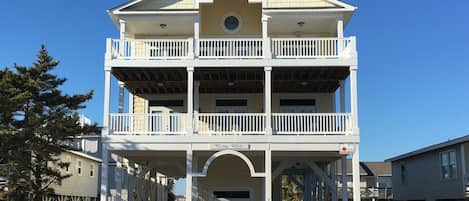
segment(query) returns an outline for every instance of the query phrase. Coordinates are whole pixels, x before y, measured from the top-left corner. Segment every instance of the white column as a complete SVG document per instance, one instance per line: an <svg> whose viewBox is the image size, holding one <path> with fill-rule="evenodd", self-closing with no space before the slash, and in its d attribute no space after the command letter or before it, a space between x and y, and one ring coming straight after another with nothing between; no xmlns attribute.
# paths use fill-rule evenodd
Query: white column
<svg viewBox="0 0 469 201"><path fill-rule="evenodd" d="M339 54L341 53L344 48L344 44L343 37L344 39L343 27L344 29L343 17L344 16L340 15L337 20L337 29L338 45L338 50Z"/></svg>
<svg viewBox="0 0 469 201"><path fill-rule="evenodd" d="M266 134L268 135L272 135L272 111L271 113L272 108L271 103L272 89L271 84L272 86L272 79L271 77L272 67L264 67L265 75L265 82L264 86L265 100L264 108L266 117Z"/></svg>
<svg viewBox="0 0 469 201"><path fill-rule="evenodd" d="M352 126L354 134L355 135L359 135L358 124L358 103L357 98L358 100L357 89L357 70L358 70L357 66L351 66L350 69L350 92L351 112L353 125Z"/></svg>
<svg viewBox="0 0 469 201"><path fill-rule="evenodd" d="M121 40L125 38L126 28L126 22L127 21L123 20L118 21L120 22L120 38Z"/></svg>
<svg viewBox="0 0 469 201"><path fill-rule="evenodd" d="M103 136L108 135L109 133L109 122L110 108L111 84L111 71L110 67L106 67L105 72L105 78L104 97L104 105L103 110L104 108L103 115L104 113L103 122Z"/></svg>
<svg viewBox="0 0 469 201"><path fill-rule="evenodd" d="M194 106L193 108L194 100L194 78L193 80L194 67L187 67L187 92L187 129L188 135L192 135L193 133L193 116Z"/></svg>
<svg viewBox="0 0 469 201"><path fill-rule="evenodd" d="M199 55L199 49L200 29L200 19L199 15L195 15L197 16L194 16L194 55L197 59Z"/></svg>
<svg viewBox="0 0 469 201"><path fill-rule="evenodd" d="M199 194L198 185L198 179L197 177L193 177L192 181L193 183L192 188L192 192L194 196L193 196L192 200L194 201L198 201ZM193 156L192 159L192 164L194 172L198 172L198 158Z"/></svg>
<svg viewBox="0 0 469 201"><path fill-rule="evenodd" d="M198 114L199 112L199 106L200 108L199 101L200 94L199 91L200 85L200 81L194 81L194 114Z"/></svg>
<svg viewBox="0 0 469 201"><path fill-rule="evenodd" d="M359 154L359 146L357 143L355 146L355 152L353 153L352 160L353 178L353 201L359 201L361 200L360 191L360 173Z"/></svg>
<svg viewBox="0 0 469 201"><path fill-rule="evenodd" d="M102 157L101 172L101 176L100 195L100 200L103 201L107 201L108 189L108 168L109 163L108 161L109 159L107 145L104 143L102 143Z"/></svg>
<svg viewBox="0 0 469 201"><path fill-rule="evenodd" d="M339 95L340 101L340 111L341 113L345 113L346 109L345 100L345 82L346 81L342 80L340 81L339 82L339 89L340 97Z"/></svg>
<svg viewBox="0 0 469 201"><path fill-rule="evenodd" d="M192 156L193 154L192 147L188 147L190 148L186 151L186 197L185 195L186 201L191 201L192 199L192 161Z"/></svg>
<svg viewBox="0 0 469 201"><path fill-rule="evenodd" d="M115 201L120 201L122 200L122 196L121 192L122 188L122 172L123 168L122 163L122 158L118 156L117 158L115 172L115 180L116 186Z"/></svg>
<svg viewBox="0 0 469 201"><path fill-rule="evenodd" d="M265 151L265 183L264 181L265 187L264 186L265 191L265 201L272 201L272 176L271 157L271 152L270 147L266 150Z"/></svg>
<svg viewBox="0 0 469 201"><path fill-rule="evenodd" d="M124 82L119 81L118 83L119 87L119 99L118 112L120 113L124 113Z"/></svg>
<svg viewBox="0 0 469 201"><path fill-rule="evenodd" d="M271 17L267 15L262 15L261 22L262 20L262 28L263 46L263 54L264 58L268 59L272 57L270 45L270 39L268 36L268 19Z"/></svg>
<svg viewBox="0 0 469 201"><path fill-rule="evenodd" d="M341 167L342 195L342 200L348 200L348 191L347 172L347 156L345 155L346 156L342 156L341 161L342 166ZM339 82L340 86L340 111L341 113L345 113L346 112L345 99L345 82L346 81L342 80Z"/></svg>

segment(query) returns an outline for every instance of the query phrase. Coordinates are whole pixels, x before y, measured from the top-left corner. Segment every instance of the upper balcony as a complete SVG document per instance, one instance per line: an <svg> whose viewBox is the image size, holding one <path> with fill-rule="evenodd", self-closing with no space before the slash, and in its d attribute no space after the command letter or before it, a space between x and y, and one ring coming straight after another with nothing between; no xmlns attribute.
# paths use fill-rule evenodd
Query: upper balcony
<svg viewBox="0 0 469 201"><path fill-rule="evenodd" d="M185 60L198 58L199 59L261 59L265 58L280 59L327 59L350 58L355 52L355 37L349 37L347 38L274 38L270 39L266 42L261 38L203 38L196 40L192 38L180 39L108 39L107 52L110 52L110 60Z"/></svg>

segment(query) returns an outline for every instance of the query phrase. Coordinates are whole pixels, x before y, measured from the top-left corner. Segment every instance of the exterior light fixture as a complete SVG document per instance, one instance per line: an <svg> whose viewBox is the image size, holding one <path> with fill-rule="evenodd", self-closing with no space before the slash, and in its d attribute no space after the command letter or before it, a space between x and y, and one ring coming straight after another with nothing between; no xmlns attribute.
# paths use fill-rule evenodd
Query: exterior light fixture
<svg viewBox="0 0 469 201"><path fill-rule="evenodd" d="M300 83L302 86L307 86L308 84L308 82L304 81Z"/></svg>
<svg viewBox="0 0 469 201"><path fill-rule="evenodd" d="M157 85L159 87L163 87L164 85L164 83L162 82L158 82Z"/></svg>
<svg viewBox="0 0 469 201"><path fill-rule="evenodd" d="M163 29L165 29L167 26L167 24L160 24L160 28Z"/></svg>
<svg viewBox="0 0 469 201"><path fill-rule="evenodd" d="M234 86L235 85L234 81L231 81L226 84L229 86Z"/></svg>
<svg viewBox="0 0 469 201"><path fill-rule="evenodd" d="M296 24L300 27L303 27L305 23L306 22L301 21Z"/></svg>

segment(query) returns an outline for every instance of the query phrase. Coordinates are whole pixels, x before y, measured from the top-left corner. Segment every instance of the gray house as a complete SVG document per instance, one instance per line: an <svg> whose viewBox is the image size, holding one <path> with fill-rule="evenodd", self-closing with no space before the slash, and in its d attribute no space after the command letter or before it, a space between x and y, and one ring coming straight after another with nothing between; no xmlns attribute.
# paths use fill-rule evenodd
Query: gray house
<svg viewBox="0 0 469 201"><path fill-rule="evenodd" d="M463 137L423 148L418 150L395 157L387 160L392 162L394 200L467 200L469 197L467 185L468 181L467 175L469 164L469 135Z"/></svg>

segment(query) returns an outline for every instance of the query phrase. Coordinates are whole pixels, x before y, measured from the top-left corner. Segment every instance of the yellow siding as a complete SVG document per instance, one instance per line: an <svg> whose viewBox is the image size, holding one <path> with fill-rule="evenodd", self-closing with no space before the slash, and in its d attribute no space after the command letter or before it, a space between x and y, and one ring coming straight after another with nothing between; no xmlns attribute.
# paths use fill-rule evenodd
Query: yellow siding
<svg viewBox="0 0 469 201"><path fill-rule="evenodd" d="M249 4L247 0L214 0L214 4L200 4L200 16L201 36L224 35L246 35L251 36L255 35L260 37L262 31L261 22L262 9L262 5L258 3L256 4ZM239 31L233 34L225 32L222 22L224 17L230 13L234 13L240 16L241 20L241 26Z"/></svg>
<svg viewBox="0 0 469 201"><path fill-rule="evenodd" d="M268 0L266 5L270 8L282 8L309 7L314 8L325 7L330 8L337 7L337 6L325 0Z"/></svg>
<svg viewBox="0 0 469 201"><path fill-rule="evenodd" d="M66 162L68 156L71 159L69 168L69 172L66 172L65 169L61 169L63 174L71 174L70 177L63 180L61 185L53 185L50 187L54 188L56 194L61 195L83 196L90 197L96 197L98 193L97 191L98 187L98 181L99 173L98 175L99 167L99 163L95 161L73 154L67 152L63 152L59 157L61 161ZM82 161L82 174L78 175L77 163L78 159ZM94 166L94 175L92 178L90 175L91 167L90 167L92 163Z"/></svg>
<svg viewBox="0 0 469 201"><path fill-rule="evenodd" d="M155 10L176 9L193 9L195 8L194 1L192 0L147 0L132 6L124 10L129 11L144 11Z"/></svg>

